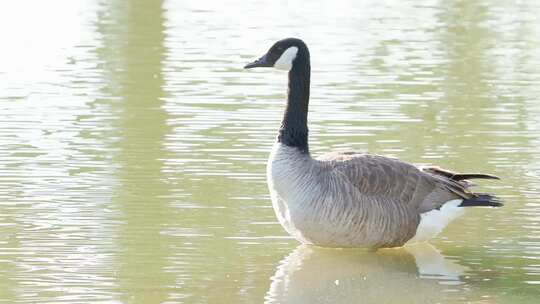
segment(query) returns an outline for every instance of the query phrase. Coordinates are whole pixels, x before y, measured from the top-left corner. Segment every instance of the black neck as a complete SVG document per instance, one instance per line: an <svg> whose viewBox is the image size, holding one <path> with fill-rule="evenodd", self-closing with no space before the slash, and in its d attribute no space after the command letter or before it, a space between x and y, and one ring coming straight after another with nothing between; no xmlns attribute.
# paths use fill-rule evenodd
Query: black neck
<svg viewBox="0 0 540 304"><path fill-rule="evenodd" d="M287 104L278 137L278 142L282 143L288 146L298 148L301 152L309 154L308 141L308 136L307 119L309 99L310 89L310 66L309 55L307 51L298 53L297 57L293 62L292 68L289 72L288 93L288 97Z"/></svg>

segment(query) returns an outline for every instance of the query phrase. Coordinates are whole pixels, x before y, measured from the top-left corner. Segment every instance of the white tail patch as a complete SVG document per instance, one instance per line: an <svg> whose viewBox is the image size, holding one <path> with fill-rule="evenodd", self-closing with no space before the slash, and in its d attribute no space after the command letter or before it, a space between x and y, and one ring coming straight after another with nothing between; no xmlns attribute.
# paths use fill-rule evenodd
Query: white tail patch
<svg viewBox="0 0 540 304"><path fill-rule="evenodd" d="M421 220L414 237L407 242L408 244L426 241L438 235L450 222L463 214L465 210L461 207L457 207L462 203L462 199L456 199L447 202L441 206L440 210L434 210L421 214Z"/></svg>
<svg viewBox="0 0 540 304"><path fill-rule="evenodd" d="M292 63L293 61L296 57L298 51L298 47L292 46L283 52L279 59L274 63L274 67L278 69L285 70L289 71L292 67Z"/></svg>

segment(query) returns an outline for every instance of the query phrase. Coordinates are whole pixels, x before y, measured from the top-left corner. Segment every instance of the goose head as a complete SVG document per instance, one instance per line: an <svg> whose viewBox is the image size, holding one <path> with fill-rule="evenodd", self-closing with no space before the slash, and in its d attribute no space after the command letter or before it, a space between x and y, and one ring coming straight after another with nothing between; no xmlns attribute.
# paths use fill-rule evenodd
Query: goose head
<svg viewBox="0 0 540 304"><path fill-rule="evenodd" d="M309 59L309 53L306 45L302 40L295 38L288 38L276 42L263 56L253 62L248 64L243 68L247 69L259 67L273 67L282 70L288 71L292 69L294 63L300 59L300 58Z"/></svg>

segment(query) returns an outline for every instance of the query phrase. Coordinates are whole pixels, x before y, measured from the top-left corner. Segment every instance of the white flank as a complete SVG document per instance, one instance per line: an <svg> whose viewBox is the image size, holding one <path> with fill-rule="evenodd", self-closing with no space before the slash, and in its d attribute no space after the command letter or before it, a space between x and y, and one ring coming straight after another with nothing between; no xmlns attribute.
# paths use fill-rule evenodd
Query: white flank
<svg viewBox="0 0 540 304"><path fill-rule="evenodd" d="M464 213L464 208L458 207L462 201L461 199L456 199L447 202L438 210L435 209L431 211L421 214L421 220L414 237L407 242L408 244L426 241L436 236L452 221Z"/></svg>
<svg viewBox="0 0 540 304"><path fill-rule="evenodd" d="M289 47L288 49L283 52L279 59L275 62L274 67L278 69L285 70L289 71L292 67L292 63L293 61L296 57L298 50L298 48L293 46L294 47Z"/></svg>

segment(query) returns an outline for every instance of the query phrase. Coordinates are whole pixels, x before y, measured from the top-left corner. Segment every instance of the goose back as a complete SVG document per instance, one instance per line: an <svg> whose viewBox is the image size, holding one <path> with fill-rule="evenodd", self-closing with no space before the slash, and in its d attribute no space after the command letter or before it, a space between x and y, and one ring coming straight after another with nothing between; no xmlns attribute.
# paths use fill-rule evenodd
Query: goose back
<svg viewBox="0 0 540 304"><path fill-rule="evenodd" d="M274 208L280 222L290 234L304 243L335 247L354 247L358 246L379 247L389 247L402 245L414 236L420 220L417 210L406 203L408 199L393 195L399 191L387 190L382 184L378 189L367 189L368 183L363 185L362 174L356 176L352 167L341 162L316 160L294 148L276 142L268 163L268 183Z"/></svg>
<svg viewBox="0 0 540 304"><path fill-rule="evenodd" d="M268 163L268 183L275 211L280 222L291 235L305 243L336 247L389 247L402 246L410 240L425 240L440 232L443 227L464 211L458 205L465 200L474 198L475 194L467 189L470 184L466 181L457 181L444 174L439 173L436 167L421 168L389 157L351 152L336 152L323 155L315 159L295 148L276 142ZM420 228L427 227L432 231L419 232L419 225L427 215L435 215L437 223L420 224ZM438 168L444 172L452 172Z"/></svg>

